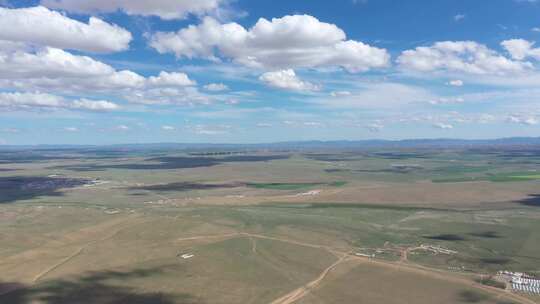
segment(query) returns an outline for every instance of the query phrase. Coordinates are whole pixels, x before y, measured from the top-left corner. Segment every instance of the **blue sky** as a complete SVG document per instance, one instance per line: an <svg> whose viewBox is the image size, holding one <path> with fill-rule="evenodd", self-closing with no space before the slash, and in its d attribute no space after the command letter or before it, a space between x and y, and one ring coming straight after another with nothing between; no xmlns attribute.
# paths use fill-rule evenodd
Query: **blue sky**
<svg viewBox="0 0 540 304"><path fill-rule="evenodd" d="M244 143L302 140L339 140L425 138L492 138L516 136L540 136L540 1L526 0L457 1L453 0L426 1L358 0L239 1L219 0L59 0L13 1L0 0L0 144L100 144L166 142L199 142Z"/></svg>

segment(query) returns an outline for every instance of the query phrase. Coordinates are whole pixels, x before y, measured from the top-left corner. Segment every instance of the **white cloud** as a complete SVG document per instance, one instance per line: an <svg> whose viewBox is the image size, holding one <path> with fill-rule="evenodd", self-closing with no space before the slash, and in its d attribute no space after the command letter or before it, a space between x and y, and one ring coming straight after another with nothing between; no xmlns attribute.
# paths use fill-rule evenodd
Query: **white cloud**
<svg viewBox="0 0 540 304"><path fill-rule="evenodd" d="M523 72L533 68L533 66L530 62L516 61L499 54L495 51L488 48L484 45L471 41L446 41L444 42L438 42L428 47L418 47L413 50L407 50L402 53L397 60L400 66L405 69L423 72L440 71L455 72L484 75L503 75Z"/></svg>
<svg viewBox="0 0 540 304"><path fill-rule="evenodd" d="M0 107L5 108L19 109L24 108L60 108L64 106L64 101L61 97L49 94L33 93L0 93Z"/></svg>
<svg viewBox="0 0 540 304"><path fill-rule="evenodd" d="M120 107L116 104L108 101L100 100L92 100L86 99L82 99L73 101L71 108L76 109L80 109L94 111L109 111L118 110Z"/></svg>
<svg viewBox="0 0 540 304"><path fill-rule="evenodd" d="M172 126L166 125L165 125L160 128L164 131L172 131L176 130L176 128Z"/></svg>
<svg viewBox="0 0 540 304"><path fill-rule="evenodd" d="M385 127L379 122L374 122L364 126L371 132L379 132Z"/></svg>
<svg viewBox="0 0 540 304"><path fill-rule="evenodd" d="M190 79L189 79L188 75L184 73L180 73L176 72L170 73L162 71L157 77L153 76L149 77L148 81L150 85L157 87L161 87L190 86L196 85L196 82Z"/></svg>
<svg viewBox="0 0 540 304"><path fill-rule="evenodd" d="M421 104L431 100L434 100L438 97L421 87L390 82L383 82L381 83L357 83L358 88L352 91L350 95L345 95L338 98L317 97L311 100L325 107L336 109L337 108L351 109L354 108L377 109L394 110L409 106L417 103Z"/></svg>
<svg viewBox="0 0 540 304"><path fill-rule="evenodd" d="M351 94L351 92L349 91L333 91L329 94L333 97L337 97L350 96Z"/></svg>
<svg viewBox="0 0 540 304"><path fill-rule="evenodd" d="M466 15L464 14L458 14L454 16L454 20L457 22L458 22L466 18Z"/></svg>
<svg viewBox="0 0 540 304"><path fill-rule="evenodd" d="M283 70L264 73L258 78L269 86L281 89L296 91L315 91L320 90L318 86L306 81L303 81L297 77L295 71L291 69L286 69L288 70Z"/></svg>
<svg viewBox="0 0 540 304"><path fill-rule="evenodd" d="M432 105L449 104L457 104L465 102L465 99L462 97L440 97L429 101L429 103L434 104Z"/></svg>
<svg viewBox="0 0 540 304"><path fill-rule="evenodd" d="M532 116L514 115L509 115L507 119L508 122L521 124L526 125L530 125L530 126L534 125L538 125L540 122L540 120L536 117Z"/></svg>
<svg viewBox="0 0 540 304"><path fill-rule="evenodd" d="M204 89L214 92L225 91L229 89L228 86L222 83L211 83L204 86Z"/></svg>
<svg viewBox="0 0 540 304"><path fill-rule="evenodd" d="M302 125L308 127L324 127L324 124L319 122L309 121L305 122L303 122Z"/></svg>
<svg viewBox="0 0 540 304"><path fill-rule="evenodd" d="M225 125L206 125L198 124L200 125L191 126L187 127L194 133L200 135L205 135L212 136L226 134L230 132L231 126Z"/></svg>
<svg viewBox="0 0 540 304"><path fill-rule="evenodd" d="M129 131L130 129L131 128L125 125L117 125L119 126L115 126L113 129L117 131Z"/></svg>
<svg viewBox="0 0 540 304"><path fill-rule="evenodd" d="M324 23L309 15L295 15L269 20L262 18L251 28L247 29L236 23L221 24L211 17L206 17L200 25L191 25L174 33L159 32L153 35L150 40L150 45L161 53L174 53L177 57L198 58L217 60L221 57L228 58L238 63L251 67L271 69L306 68L323 67L341 67L351 72L360 72L388 66L390 57L386 50L370 46L359 41L347 40L345 33L334 24Z"/></svg>
<svg viewBox="0 0 540 304"><path fill-rule="evenodd" d="M110 111L119 109L119 106L113 103L106 101L97 101L85 99L72 100L68 100L65 98L60 96L44 93L25 93L16 92L12 93L0 93L0 108L7 110L22 110L45 109L61 109L74 110L97 111Z"/></svg>
<svg viewBox="0 0 540 304"><path fill-rule="evenodd" d="M14 133L14 134L22 132L20 131L22 130L15 128L3 128L5 129L1 129L0 132L9 133Z"/></svg>
<svg viewBox="0 0 540 304"><path fill-rule="evenodd" d="M502 47L506 49L509 53L513 59L520 60L530 57L540 61L540 48L534 48L535 43L522 39L512 39L501 42Z"/></svg>
<svg viewBox="0 0 540 304"><path fill-rule="evenodd" d="M66 127L65 126L64 131L71 132L78 132L79 130L78 128L74 127Z"/></svg>
<svg viewBox="0 0 540 304"><path fill-rule="evenodd" d="M540 27L533 27L531 30L531 31L536 32L540 32Z"/></svg>
<svg viewBox="0 0 540 304"><path fill-rule="evenodd" d="M115 25L105 22L95 17L90 17L88 23L83 23L46 8L41 6L35 7L14 9L4 8L0 7L0 39L5 40L19 42L25 42L58 48L101 53L115 52L125 50L129 48L129 44L132 39L131 33L124 29Z"/></svg>
<svg viewBox="0 0 540 304"><path fill-rule="evenodd" d="M108 13L118 11L122 11L130 15L153 16L157 16L163 19L169 20L174 19L185 19L189 14L200 15L209 13L219 8L222 3L227 2L223 0L127 0L42 0L41 4L51 8L67 10L71 12L91 14L96 13Z"/></svg>
<svg viewBox="0 0 540 304"><path fill-rule="evenodd" d="M434 124L433 123L433 127L440 129L453 129L453 125L445 123L439 122Z"/></svg>
<svg viewBox="0 0 540 304"><path fill-rule="evenodd" d="M187 105L206 104L210 104L212 101L211 97L201 94L195 87L177 87L175 88L159 88L135 90L129 90L122 94L123 98L132 103L150 105Z"/></svg>
<svg viewBox="0 0 540 304"><path fill-rule="evenodd" d="M451 80L445 84L448 84L446 85L460 87L464 85L464 82L461 80L457 79L455 80Z"/></svg>
<svg viewBox="0 0 540 304"><path fill-rule="evenodd" d="M175 103L174 98L180 103L185 102L200 103L209 101L194 88L196 82L190 79L185 73L173 72L160 72L159 75L146 78L134 72L127 70L118 71L106 64L86 56L75 55L65 51L51 47L32 49L15 49L11 48L0 49L0 89L23 91L43 91L63 95L92 96L97 92L120 97L128 97L130 101L138 103ZM103 103L99 104L94 102L92 106L106 110L109 105ZM91 107L87 102L79 101L79 107ZM157 99L159 102L149 102L148 99Z"/></svg>
<svg viewBox="0 0 540 304"><path fill-rule="evenodd" d="M114 69L110 66L86 56L78 56L56 48L47 47L38 49L34 52L28 52L19 50L9 51L4 51L0 50L0 78L29 78L52 77L80 77L99 76L113 73Z"/></svg>
<svg viewBox="0 0 540 304"><path fill-rule="evenodd" d="M268 123L257 123L256 126L260 128L269 128L273 126L272 124Z"/></svg>

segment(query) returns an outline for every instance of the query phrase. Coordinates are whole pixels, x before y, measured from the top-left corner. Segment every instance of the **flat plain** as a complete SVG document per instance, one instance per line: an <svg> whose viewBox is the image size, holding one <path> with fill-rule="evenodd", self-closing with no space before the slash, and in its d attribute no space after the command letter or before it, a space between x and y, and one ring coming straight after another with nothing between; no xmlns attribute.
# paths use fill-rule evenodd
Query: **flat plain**
<svg viewBox="0 0 540 304"><path fill-rule="evenodd" d="M428 149L295 151L202 151L95 149L52 149L25 151L0 150L0 303L310 303L540 303L539 296L513 292L503 286L487 283L501 270L525 272L533 276L540 276L540 151L533 148L467 149Z"/></svg>

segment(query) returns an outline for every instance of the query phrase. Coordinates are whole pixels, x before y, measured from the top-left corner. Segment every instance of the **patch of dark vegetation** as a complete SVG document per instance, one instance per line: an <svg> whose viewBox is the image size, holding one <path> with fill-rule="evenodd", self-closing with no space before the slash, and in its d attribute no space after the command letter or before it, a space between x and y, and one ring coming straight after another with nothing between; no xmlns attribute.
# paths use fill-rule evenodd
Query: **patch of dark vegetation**
<svg viewBox="0 0 540 304"><path fill-rule="evenodd" d="M68 304L77 303L81 304L118 303L143 304L166 304L181 303L190 304L201 303L201 300L189 294L182 293L178 294L171 294L160 292L155 292L141 291L136 288L127 286L126 284L114 284L113 281L118 282L123 282L152 276L163 272L163 269L141 269L127 272L111 271L93 272L80 277L50 280L40 284L30 285L26 286L18 283L0 283L0 292L3 288L6 292L0 293L0 303L21 304L39 303L48 304Z"/></svg>
<svg viewBox="0 0 540 304"><path fill-rule="evenodd" d="M332 208L355 209L363 209L382 210L405 211L442 211L455 212L455 210L445 209L441 209L426 207L402 206L375 204L346 203L319 203L297 204L290 204L292 203L282 204L269 203L265 204L258 205L258 207L268 207L283 208L306 209L306 208L313 209L328 209Z"/></svg>
<svg viewBox="0 0 540 304"><path fill-rule="evenodd" d="M406 159L410 159L414 158L419 159L434 157L432 153L412 152L376 152L369 155L372 157L387 159L393 159L397 160Z"/></svg>
<svg viewBox="0 0 540 304"><path fill-rule="evenodd" d="M92 180L76 178L58 177L23 176L16 176L12 177L0 177L0 203L10 203L19 200L25 200L40 196L60 196L63 194L57 190L82 186L93 182Z"/></svg>
<svg viewBox="0 0 540 304"><path fill-rule="evenodd" d="M0 152L0 164L30 163L35 162L55 160L66 159L75 159L75 157L64 155L51 155L41 154L33 152L16 151L11 151L7 152Z"/></svg>
<svg viewBox="0 0 540 304"><path fill-rule="evenodd" d="M454 166L449 166L439 167L431 170L431 172L435 173L448 174L459 174L470 173L483 172L492 169L492 166L480 166L460 165L452 165Z"/></svg>
<svg viewBox="0 0 540 304"><path fill-rule="evenodd" d="M148 196L148 193L130 193L131 196Z"/></svg>
<svg viewBox="0 0 540 304"><path fill-rule="evenodd" d="M469 235L475 237L493 239L497 239L502 237L498 232L494 231L485 231L481 232L475 232L469 233Z"/></svg>
<svg viewBox="0 0 540 304"><path fill-rule="evenodd" d="M423 168L416 166L414 167L395 167L384 169L353 169L355 170L347 169L325 169L325 172L330 173L343 173L347 172L352 173L409 173L413 171L420 170L424 169Z"/></svg>
<svg viewBox="0 0 540 304"><path fill-rule="evenodd" d="M111 159L121 157L125 157L129 154L125 151L103 151L97 150L69 149L41 150L12 151L0 151L0 164L28 163L52 161L65 160L92 159L100 160L103 159Z"/></svg>
<svg viewBox="0 0 540 304"><path fill-rule="evenodd" d="M349 172L352 170L346 169L325 169L324 171L328 173L336 173Z"/></svg>
<svg viewBox="0 0 540 304"><path fill-rule="evenodd" d="M230 188L234 188L246 186L246 183L231 183L211 184L192 182L176 182L178 183L173 183L152 185L136 187L129 188L129 190L134 190L157 191L161 192L174 191L178 191L205 190L221 189ZM141 195L141 193L137 193L133 195Z"/></svg>
<svg viewBox="0 0 540 304"><path fill-rule="evenodd" d="M490 297L486 294L475 291L469 290L464 290L460 292L459 292L457 300L461 303L477 303L485 301L490 299Z"/></svg>
<svg viewBox="0 0 540 304"><path fill-rule="evenodd" d="M330 183L329 182L328 186L335 187L341 187L346 185L348 183L345 181L338 181Z"/></svg>
<svg viewBox="0 0 540 304"><path fill-rule="evenodd" d="M4 168L0 168L0 172L9 172L18 171L21 169L16 169Z"/></svg>
<svg viewBox="0 0 540 304"><path fill-rule="evenodd" d="M506 159L521 158L523 158L540 157L540 150L534 150L530 149L532 150L519 150L505 151L497 155L498 157Z"/></svg>
<svg viewBox="0 0 540 304"><path fill-rule="evenodd" d="M248 183L244 185L253 188L261 189L280 190L297 190L313 188L314 187L319 186L342 187L348 183L344 181L337 181L329 183L313 183L309 182L303 183Z"/></svg>
<svg viewBox="0 0 540 304"><path fill-rule="evenodd" d="M360 155L356 154L304 154L303 156L307 158L308 159L316 160L317 161L334 162L351 161L355 161L363 159L358 157Z"/></svg>
<svg viewBox="0 0 540 304"><path fill-rule="evenodd" d="M440 235L423 236L423 238L432 240L445 241L462 241L466 240L463 236L455 234L438 234Z"/></svg>
<svg viewBox="0 0 540 304"><path fill-rule="evenodd" d="M352 172L359 173L395 173L396 171L397 170L389 169L355 169L357 170L352 170Z"/></svg>
<svg viewBox="0 0 540 304"><path fill-rule="evenodd" d="M508 264L512 262L512 259L505 257L494 257L490 258L480 258L479 261L484 264L495 265L504 265Z"/></svg>
<svg viewBox="0 0 540 304"><path fill-rule="evenodd" d="M297 190L315 187L315 186L326 185L323 183L248 183L247 186L250 187L258 189L280 190Z"/></svg>
<svg viewBox="0 0 540 304"><path fill-rule="evenodd" d="M290 155L249 155L245 156L232 156L220 158L204 157L161 157L149 158L140 163L118 164L108 164L74 165L53 167L48 169L63 169L75 171L104 171L108 169L139 170L163 170L184 169L204 167L210 167L231 162L263 162L275 160L288 159Z"/></svg>
<svg viewBox="0 0 540 304"><path fill-rule="evenodd" d="M493 287L501 289L505 289L506 288L506 284L503 282L498 281L492 277L481 277L483 278L478 278L474 280L479 283L484 285Z"/></svg>
<svg viewBox="0 0 540 304"><path fill-rule="evenodd" d="M540 207L540 194L532 194L534 195L529 195L528 197L521 200L517 201L517 203L522 205L536 207Z"/></svg>
<svg viewBox="0 0 540 304"><path fill-rule="evenodd" d="M193 152L187 153L191 156L218 156L235 155L248 153L248 151L209 151L205 152Z"/></svg>

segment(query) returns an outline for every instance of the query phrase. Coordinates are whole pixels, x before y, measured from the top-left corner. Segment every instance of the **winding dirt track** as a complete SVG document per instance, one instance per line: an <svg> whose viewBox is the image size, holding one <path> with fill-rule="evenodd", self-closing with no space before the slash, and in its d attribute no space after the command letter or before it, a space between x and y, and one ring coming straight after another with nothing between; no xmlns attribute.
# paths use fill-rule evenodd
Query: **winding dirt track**
<svg viewBox="0 0 540 304"><path fill-rule="evenodd" d="M328 267L314 280L306 284L271 302L271 304L289 304L293 303L307 295L311 290L315 288L322 282L329 272L343 262L349 258L345 255L340 258L334 263Z"/></svg>

